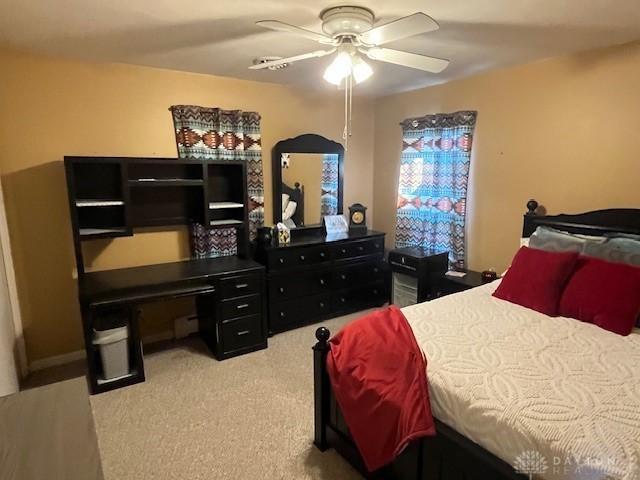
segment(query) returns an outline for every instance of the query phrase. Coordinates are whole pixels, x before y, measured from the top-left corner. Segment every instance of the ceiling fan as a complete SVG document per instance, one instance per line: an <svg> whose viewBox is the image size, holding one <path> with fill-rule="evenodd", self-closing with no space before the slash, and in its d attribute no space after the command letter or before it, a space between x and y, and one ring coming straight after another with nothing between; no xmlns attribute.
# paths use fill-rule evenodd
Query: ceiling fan
<svg viewBox="0 0 640 480"><path fill-rule="evenodd" d="M259 69L272 68L306 59L322 57L338 52L337 56L325 71L324 79L339 86L344 80L360 83L370 77L373 72L371 68L358 54L362 54L370 59L403 66L433 73L441 73L449 64L448 60L381 47L382 45L418 34L434 31L439 28L438 23L426 14L419 12L379 26L374 26L375 17L372 11L364 7L350 6L339 6L323 10L320 15L323 33L319 33L275 20L267 20L256 22L259 26L273 30L287 32L318 42L330 48L294 56L251 65L249 69Z"/></svg>

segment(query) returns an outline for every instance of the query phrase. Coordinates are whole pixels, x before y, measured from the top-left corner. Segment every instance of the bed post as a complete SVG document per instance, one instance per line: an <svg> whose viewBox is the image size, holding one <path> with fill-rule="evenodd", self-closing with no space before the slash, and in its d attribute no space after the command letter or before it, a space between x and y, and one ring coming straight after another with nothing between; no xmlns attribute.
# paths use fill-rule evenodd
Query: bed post
<svg viewBox="0 0 640 480"><path fill-rule="evenodd" d="M527 211L524 216L522 236L524 238L529 238L536 228L535 219L536 215L536 210L539 205L537 201L532 199L526 203Z"/></svg>
<svg viewBox="0 0 640 480"><path fill-rule="evenodd" d="M329 411L329 379L326 367L326 360L329 349L328 341L330 337L330 331L324 327L320 327L315 331L315 336L318 341L313 347L314 365L314 443L320 451L324 451L328 449L326 427L328 423Z"/></svg>

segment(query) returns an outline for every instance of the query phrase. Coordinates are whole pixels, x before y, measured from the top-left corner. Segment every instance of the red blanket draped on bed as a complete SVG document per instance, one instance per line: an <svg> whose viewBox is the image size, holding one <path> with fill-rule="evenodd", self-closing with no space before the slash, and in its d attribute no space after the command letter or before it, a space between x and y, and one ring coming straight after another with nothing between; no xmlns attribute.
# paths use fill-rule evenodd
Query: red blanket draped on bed
<svg viewBox="0 0 640 480"><path fill-rule="evenodd" d="M330 340L330 350L327 360L328 371L335 396L351 433L369 471L375 470L390 462L414 439L425 436L435 435L435 427L431 412L426 375L426 361L402 312L395 305L372 313L349 324Z"/></svg>

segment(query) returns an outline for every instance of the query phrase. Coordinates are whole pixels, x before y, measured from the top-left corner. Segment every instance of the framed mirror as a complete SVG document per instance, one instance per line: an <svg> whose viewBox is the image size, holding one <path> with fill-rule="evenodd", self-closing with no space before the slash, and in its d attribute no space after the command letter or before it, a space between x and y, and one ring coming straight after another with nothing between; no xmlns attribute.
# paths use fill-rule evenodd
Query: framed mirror
<svg viewBox="0 0 640 480"><path fill-rule="evenodd" d="M305 134L278 142L272 150L273 209L274 223L282 222L291 229L316 228L321 227L323 215L343 214L343 176L344 146L317 134Z"/></svg>

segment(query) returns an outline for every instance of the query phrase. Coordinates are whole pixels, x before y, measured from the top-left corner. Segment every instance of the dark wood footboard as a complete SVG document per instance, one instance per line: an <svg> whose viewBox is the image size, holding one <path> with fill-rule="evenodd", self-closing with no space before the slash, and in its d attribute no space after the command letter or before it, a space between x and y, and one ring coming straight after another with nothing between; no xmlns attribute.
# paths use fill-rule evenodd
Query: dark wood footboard
<svg viewBox="0 0 640 480"><path fill-rule="evenodd" d="M375 479L412 480L523 480L528 477L516 473L511 466L435 418L437 435L414 442L391 464L373 473L367 472L363 461L350 435L346 424L332 391L326 367L326 358L329 351L329 330L321 326L316 332L317 343L313 346L314 364L314 416L315 426L314 443L322 452L332 447L366 478Z"/></svg>

